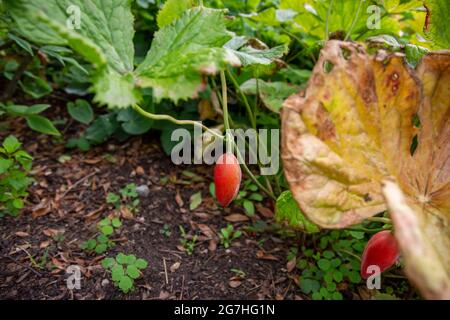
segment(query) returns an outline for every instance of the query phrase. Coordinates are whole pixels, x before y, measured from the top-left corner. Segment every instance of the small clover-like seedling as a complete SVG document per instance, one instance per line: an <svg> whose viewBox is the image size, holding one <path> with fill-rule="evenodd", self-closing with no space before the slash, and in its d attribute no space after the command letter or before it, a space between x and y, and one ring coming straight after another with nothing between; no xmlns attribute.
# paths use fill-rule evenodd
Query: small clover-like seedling
<svg viewBox="0 0 450 320"><path fill-rule="evenodd" d="M122 292L127 293L134 288L134 280L138 279L142 274L141 270L147 268L148 264L146 260L138 258L134 255L127 255L120 253L114 258L106 258L102 261L102 265L105 270L110 270L112 280L115 286L119 288Z"/></svg>
<svg viewBox="0 0 450 320"><path fill-rule="evenodd" d="M237 239L238 238L242 235L242 232L238 230L236 232L233 227L230 223L226 228L222 228L219 235L220 241L222 245L226 248L229 248L233 240Z"/></svg>
<svg viewBox="0 0 450 320"><path fill-rule="evenodd" d="M122 226L122 221L118 218L105 218L98 223L97 227L100 233L96 238L89 239L81 244L80 247L82 249L90 252L94 252L98 254L101 254L105 252L110 248L114 247L114 242L110 240L110 236L114 233L114 230Z"/></svg>
<svg viewBox="0 0 450 320"><path fill-rule="evenodd" d="M138 194L136 190L137 188L136 184L132 183L125 186L125 187L120 190L120 192L122 196L122 198L129 199L134 199L138 197Z"/></svg>

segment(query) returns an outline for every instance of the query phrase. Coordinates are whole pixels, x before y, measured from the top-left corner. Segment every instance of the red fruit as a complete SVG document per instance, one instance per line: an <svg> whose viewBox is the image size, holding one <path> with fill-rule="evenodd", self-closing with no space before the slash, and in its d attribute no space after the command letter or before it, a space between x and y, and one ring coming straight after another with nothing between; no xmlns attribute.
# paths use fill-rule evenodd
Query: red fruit
<svg viewBox="0 0 450 320"><path fill-rule="evenodd" d="M231 153L226 153L221 155L217 161L214 171L215 193L217 199L220 204L224 207L228 206L232 202L236 196L239 190L242 175L240 166L236 157Z"/></svg>
<svg viewBox="0 0 450 320"><path fill-rule="evenodd" d="M391 232L387 230L376 233L370 240L369 240L367 244L363 253L361 267L361 274L362 278L366 279L370 276L375 274L374 271L368 272L368 268L373 265L378 266L382 272L394 265L398 259L400 254L397 243L395 238Z"/></svg>

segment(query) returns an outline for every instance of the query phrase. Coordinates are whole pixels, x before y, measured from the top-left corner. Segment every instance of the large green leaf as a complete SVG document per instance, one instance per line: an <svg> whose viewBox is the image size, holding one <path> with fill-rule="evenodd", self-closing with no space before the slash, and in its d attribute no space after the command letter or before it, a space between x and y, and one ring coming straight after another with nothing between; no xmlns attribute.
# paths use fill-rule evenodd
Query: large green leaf
<svg viewBox="0 0 450 320"><path fill-rule="evenodd" d="M16 23L16 28L26 37L30 40L41 44L68 45L97 67L94 77L95 86L93 88L97 95L96 100L103 104L107 104L112 107L126 107L138 102L141 98L134 86L133 78L129 76L134 67L133 22L129 0L94 0L90 1L76 0L38 0L34 1L18 0L5 0L8 10ZM81 15L79 29L69 28L68 21L72 21L74 11L68 10L70 8L78 8Z"/></svg>
<svg viewBox="0 0 450 320"><path fill-rule="evenodd" d="M156 33L150 50L145 59L136 70L135 74L138 78L138 84L143 87L153 87L155 99L169 98L176 102L181 99L186 99L195 97L202 87L202 75L214 74L223 69L229 64L240 65L239 59L229 50L222 46L232 37L226 29L223 11L200 7L186 11L180 18Z"/></svg>
<svg viewBox="0 0 450 320"><path fill-rule="evenodd" d="M435 46L441 48L450 49L450 27L449 23L450 7L450 1L434 0L426 0L425 3L428 13L427 18L427 22L425 26L425 31L428 37L433 40Z"/></svg>

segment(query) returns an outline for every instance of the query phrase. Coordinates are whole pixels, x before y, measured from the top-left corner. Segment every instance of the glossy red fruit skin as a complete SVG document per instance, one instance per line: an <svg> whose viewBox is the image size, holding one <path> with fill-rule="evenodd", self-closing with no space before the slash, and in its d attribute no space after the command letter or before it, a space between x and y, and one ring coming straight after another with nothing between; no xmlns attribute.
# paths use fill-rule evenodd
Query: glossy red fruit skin
<svg viewBox="0 0 450 320"><path fill-rule="evenodd" d="M363 253L361 265L361 274L362 278L367 279L369 276L374 275L373 271L370 273L367 272L368 267L372 265L377 265L380 269L381 273L382 272L394 265L398 259L400 255L399 250L396 239L390 230L387 230L376 233L368 242Z"/></svg>
<svg viewBox="0 0 450 320"><path fill-rule="evenodd" d="M217 199L220 204L224 207L226 207L234 200L238 193L241 181L242 175L241 169L238 161L236 157L231 153L225 153L219 157L216 163L214 171L215 193Z"/></svg>

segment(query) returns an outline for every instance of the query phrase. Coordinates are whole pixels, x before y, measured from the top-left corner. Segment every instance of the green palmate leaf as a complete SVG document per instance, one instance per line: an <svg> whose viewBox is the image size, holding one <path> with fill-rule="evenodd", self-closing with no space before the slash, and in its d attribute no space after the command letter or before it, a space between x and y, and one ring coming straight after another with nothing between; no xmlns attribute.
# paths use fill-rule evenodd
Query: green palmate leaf
<svg viewBox="0 0 450 320"><path fill-rule="evenodd" d="M138 84L143 87L153 87L155 99L169 98L175 101L195 97L202 88L202 75L214 74L223 69L229 64L240 65L239 59L228 49L222 47L232 37L226 29L223 11L210 9L201 7L188 10L180 18L156 33L152 46L145 59L137 69L135 74L138 78Z"/></svg>
<svg viewBox="0 0 450 320"><path fill-rule="evenodd" d="M26 118L27 123L30 128L41 133L47 134L50 135L59 136L61 135L59 131L58 131L50 120L42 116L38 115L27 115Z"/></svg>
<svg viewBox="0 0 450 320"><path fill-rule="evenodd" d="M76 120L86 125L93 121L94 115L92 108L89 103L86 100L78 99L74 102L70 102L67 104L67 108L70 115Z"/></svg>
<svg viewBox="0 0 450 320"><path fill-rule="evenodd" d="M441 48L450 49L450 27L448 22L448 18L450 14L450 1L434 0L426 0L425 3L428 13L427 18L427 22L425 26L425 31L428 37L433 41L435 46Z"/></svg>
<svg viewBox="0 0 450 320"><path fill-rule="evenodd" d="M130 7L130 0L113 0L107 1L95 0L91 1L75 0L38 0L33 2L22 0L17 1L5 0L7 7L16 23L16 27L30 40L38 43L70 46L97 67L94 77L95 86L93 88L96 93L96 101L114 107L127 107L139 101L140 97L134 86L133 78L129 75L133 69L134 50L133 39L133 19ZM80 24L76 25L78 17ZM69 28L71 22L74 28Z"/></svg>
<svg viewBox="0 0 450 320"><path fill-rule="evenodd" d="M241 85L241 89L245 94L252 95L256 95L259 91L259 95L265 106L270 110L274 112L279 113L285 99L291 95L299 91L298 87L288 84L284 82L266 82L262 80L251 79Z"/></svg>
<svg viewBox="0 0 450 320"><path fill-rule="evenodd" d="M276 212L275 216L277 221L286 221L290 227L301 230L311 233L319 232L318 226L309 221L303 214L299 208L292 195L291 191L286 191L281 194L277 200L276 205Z"/></svg>
<svg viewBox="0 0 450 320"><path fill-rule="evenodd" d="M170 24L175 20L179 18L186 10L192 7L194 0L167 0L164 4L163 8L159 12L157 18L157 23L159 28L162 28Z"/></svg>

